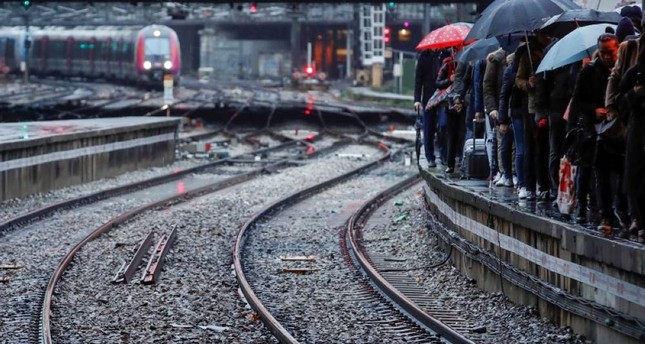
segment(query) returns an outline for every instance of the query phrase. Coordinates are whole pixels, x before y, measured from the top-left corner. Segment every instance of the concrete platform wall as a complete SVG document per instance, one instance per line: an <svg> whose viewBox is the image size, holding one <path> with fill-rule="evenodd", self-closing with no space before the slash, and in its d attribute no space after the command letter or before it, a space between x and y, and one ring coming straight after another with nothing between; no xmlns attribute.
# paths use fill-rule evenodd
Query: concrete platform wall
<svg viewBox="0 0 645 344"><path fill-rule="evenodd" d="M163 121L81 132L22 141L14 141L0 144L0 200L4 200L52 190L66 186L84 183L103 178L115 176L122 173L148 167L165 165L173 162L175 157L175 138L179 119L169 119Z"/></svg>
<svg viewBox="0 0 645 344"><path fill-rule="evenodd" d="M495 292L503 291L510 299L519 304L535 306L541 315L549 318L562 326L571 326L576 333L582 334L597 343L642 343L645 338L645 328L637 325L630 329L616 327L611 316L604 317L574 313L557 306L561 302L572 302L575 306L590 302L638 319L645 325L645 247L637 243L605 239L561 222L522 212L474 193L424 170L422 174L426 181L426 198L433 213L446 230L446 237L453 235L451 242L460 242L466 249L452 251L452 263L465 275L475 279L481 288ZM632 331L632 335L626 335L624 331ZM523 274L530 278L517 278ZM480 258L488 254L488 260ZM640 332L641 338L633 337ZM475 250L467 249L470 244Z"/></svg>

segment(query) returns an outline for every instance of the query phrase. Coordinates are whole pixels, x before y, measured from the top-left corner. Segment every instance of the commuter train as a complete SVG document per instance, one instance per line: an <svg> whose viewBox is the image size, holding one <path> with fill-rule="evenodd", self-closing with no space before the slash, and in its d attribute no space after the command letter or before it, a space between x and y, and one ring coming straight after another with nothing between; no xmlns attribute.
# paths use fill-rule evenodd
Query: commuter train
<svg viewBox="0 0 645 344"><path fill-rule="evenodd" d="M161 25L152 25L141 28L125 27L79 27L71 29L57 27L51 28L35 28L29 30L28 43L26 43L24 27L8 27L0 28L0 73L20 73L22 63L26 58L29 74L45 76L104 78L136 83L142 86L161 86L165 75L172 75L174 82L179 83L181 65L179 40L176 33L171 28Z"/></svg>

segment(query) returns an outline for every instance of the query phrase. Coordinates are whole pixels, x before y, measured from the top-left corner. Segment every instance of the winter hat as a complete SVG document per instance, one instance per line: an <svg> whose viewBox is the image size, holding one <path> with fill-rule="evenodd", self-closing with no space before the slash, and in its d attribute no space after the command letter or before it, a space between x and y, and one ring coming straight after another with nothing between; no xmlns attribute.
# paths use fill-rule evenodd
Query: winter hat
<svg viewBox="0 0 645 344"><path fill-rule="evenodd" d="M616 36L618 37L618 41L620 42L624 41L627 36L634 35L635 33L635 29L632 22L629 18L625 17L620 20L616 29Z"/></svg>
<svg viewBox="0 0 645 344"><path fill-rule="evenodd" d="M631 19L633 24L636 29L640 31L642 27L641 22L643 18L642 11L639 6L628 6L631 8L628 12L628 13L627 17Z"/></svg>
<svg viewBox="0 0 645 344"><path fill-rule="evenodd" d="M632 19L638 19L639 22L642 18L642 11L640 7L633 5L635 6L626 6L621 9L620 15L623 17L628 17Z"/></svg>

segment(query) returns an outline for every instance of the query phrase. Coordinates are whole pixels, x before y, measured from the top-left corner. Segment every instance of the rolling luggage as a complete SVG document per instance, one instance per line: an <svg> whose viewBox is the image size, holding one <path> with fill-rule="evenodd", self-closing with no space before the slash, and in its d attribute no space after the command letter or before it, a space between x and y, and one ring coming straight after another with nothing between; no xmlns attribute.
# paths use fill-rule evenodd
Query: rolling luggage
<svg viewBox="0 0 645 344"><path fill-rule="evenodd" d="M464 178L469 179L487 179L490 173L488 159L485 144L485 138L473 138L465 141L463 155L462 170ZM478 124L476 121L475 126Z"/></svg>

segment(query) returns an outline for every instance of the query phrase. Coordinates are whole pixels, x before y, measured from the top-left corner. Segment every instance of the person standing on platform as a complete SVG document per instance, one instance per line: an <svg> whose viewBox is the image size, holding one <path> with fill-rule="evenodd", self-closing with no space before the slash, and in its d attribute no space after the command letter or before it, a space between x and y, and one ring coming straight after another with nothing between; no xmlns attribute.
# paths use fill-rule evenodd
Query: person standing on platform
<svg viewBox="0 0 645 344"><path fill-rule="evenodd" d="M465 107L463 103L463 99L459 96L454 96L455 92L455 88L457 69L461 67L453 57L449 57L444 60L437 77L436 83L438 88L445 89L453 85L452 92L448 99L449 105L447 111L446 146L447 150L446 173L454 173L458 147L461 140L462 142L465 131ZM455 103L455 98L458 98Z"/></svg>
<svg viewBox="0 0 645 344"><path fill-rule="evenodd" d="M436 162L434 140L437 127L437 115L438 111L437 107L427 110L424 108L428 101L437 89L436 80L440 65L438 56L429 50L424 50L419 56L417 60L415 78L414 103L415 112L423 111L423 141L424 151L427 162L427 167L432 168L436 167Z"/></svg>
<svg viewBox="0 0 645 344"><path fill-rule="evenodd" d="M572 107L578 111L583 120L583 129L591 123L596 124L602 123L608 118L608 111L603 102L602 95L606 93L611 71L617 59L618 39L614 34L603 34L598 39L598 57L580 71L575 88ZM600 134L596 142L596 149L593 166L596 179L597 199L600 210L601 220L598 230L607 235L612 234L612 223L615 217L621 222L621 218L626 209L625 199L621 195L621 183L624 166L624 144L608 138L602 138ZM583 168L578 175L577 187L584 188L588 177ZM614 183L618 187L612 187ZM584 211L581 207L578 211Z"/></svg>
<svg viewBox="0 0 645 344"><path fill-rule="evenodd" d="M572 65L566 65L559 68L539 74L536 89L536 106L537 112L545 115L548 121L548 136L549 140L548 159L548 173L550 189L550 196L555 198L558 195L560 160L564 154L563 147L566 131L566 123L563 116L570 101L573 94L572 80Z"/></svg>
<svg viewBox="0 0 645 344"><path fill-rule="evenodd" d="M620 83L617 96L620 119L627 124L626 135L625 165L623 189L630 203L632 220L629 230L620 233L622 238L627 238L631 235L638 235L638 242L645 243L645 184L643 176L645 175L645 122L645 45L641 45L639 49L639 55L637 64L628 70L624 75Z"/></svg>
<svg viewBox="0 0 645 344"><path fill-rule="evenodd" d="M607 119L610 120L619 116L618 106L616 102L618 91L618 87L621 81L622 77L628 69L637 64L639 47L641 46L645 46L645 35L640 35L639 37L623 41L620 45L618 51L618 56L614 67L609 78L606 94L605 102L605 106L607 110ZM630 215L632 222L628 231L632 232L638 230L638 224L632 213ZM645 18L641 18L641 26L645 26Z"/></svg>
<svg viewBox="0 0 645 344"><path fill-rule="evenodd" d="M483 81L483 90L484 104L488 116L487 120L491 123L493 133L495 137L493 144L497 149L497 166L499 172L492 182L497 186L513 186L512 173L509 167L508 173L506 170L507 165L511 165L512 153L511 149L505 150L506 156L502 156L503 136L498 129L499 121L498 122L499 114L500 93L502 86L503 76L506 65L506 59L507 53L501 48L487 56L487 61ZM505 135L511 135L512 142L512 131Z"/></svg>
<svg viewBox="0 0 645 344"><path fill-rule="evenodd" d="M500 92L499 117L499 131L507 140L502 142L502 155L511 154L506 151L512 149L511 140L514 139L515 147L515 171L517 178L518 195L521 200L527 198L527 192L524 175L524 156L525 152L524 129L524 121L527 116L528 111L527 106L527 95L515 86L515 78L517 70L518 57L514 53L507 56L507 65L504 71L502 85ZM511 176L511 163L509 160L505 165L509 179ZM526 49L526 45L520 45L516 51L521 53L523 49Z"/></svg>
<svg viewBox="0 0 645 344"><path fill-rule="evenodd" d="M518 68L515 81L516 86L528 96L528 115L524 120L525 161L524 165L526 189L527 189L526 200L532 200L536 199L536 181L539 186L538 200L546 200L550 198L549 191L548 166L548 120L544 114L537 113L535 92L537 84L537 77L535 73L544 55L544 50L550 42L550 38L537 30L535 37L528 37L527 48L517 52L518 57Z"/></svg>

